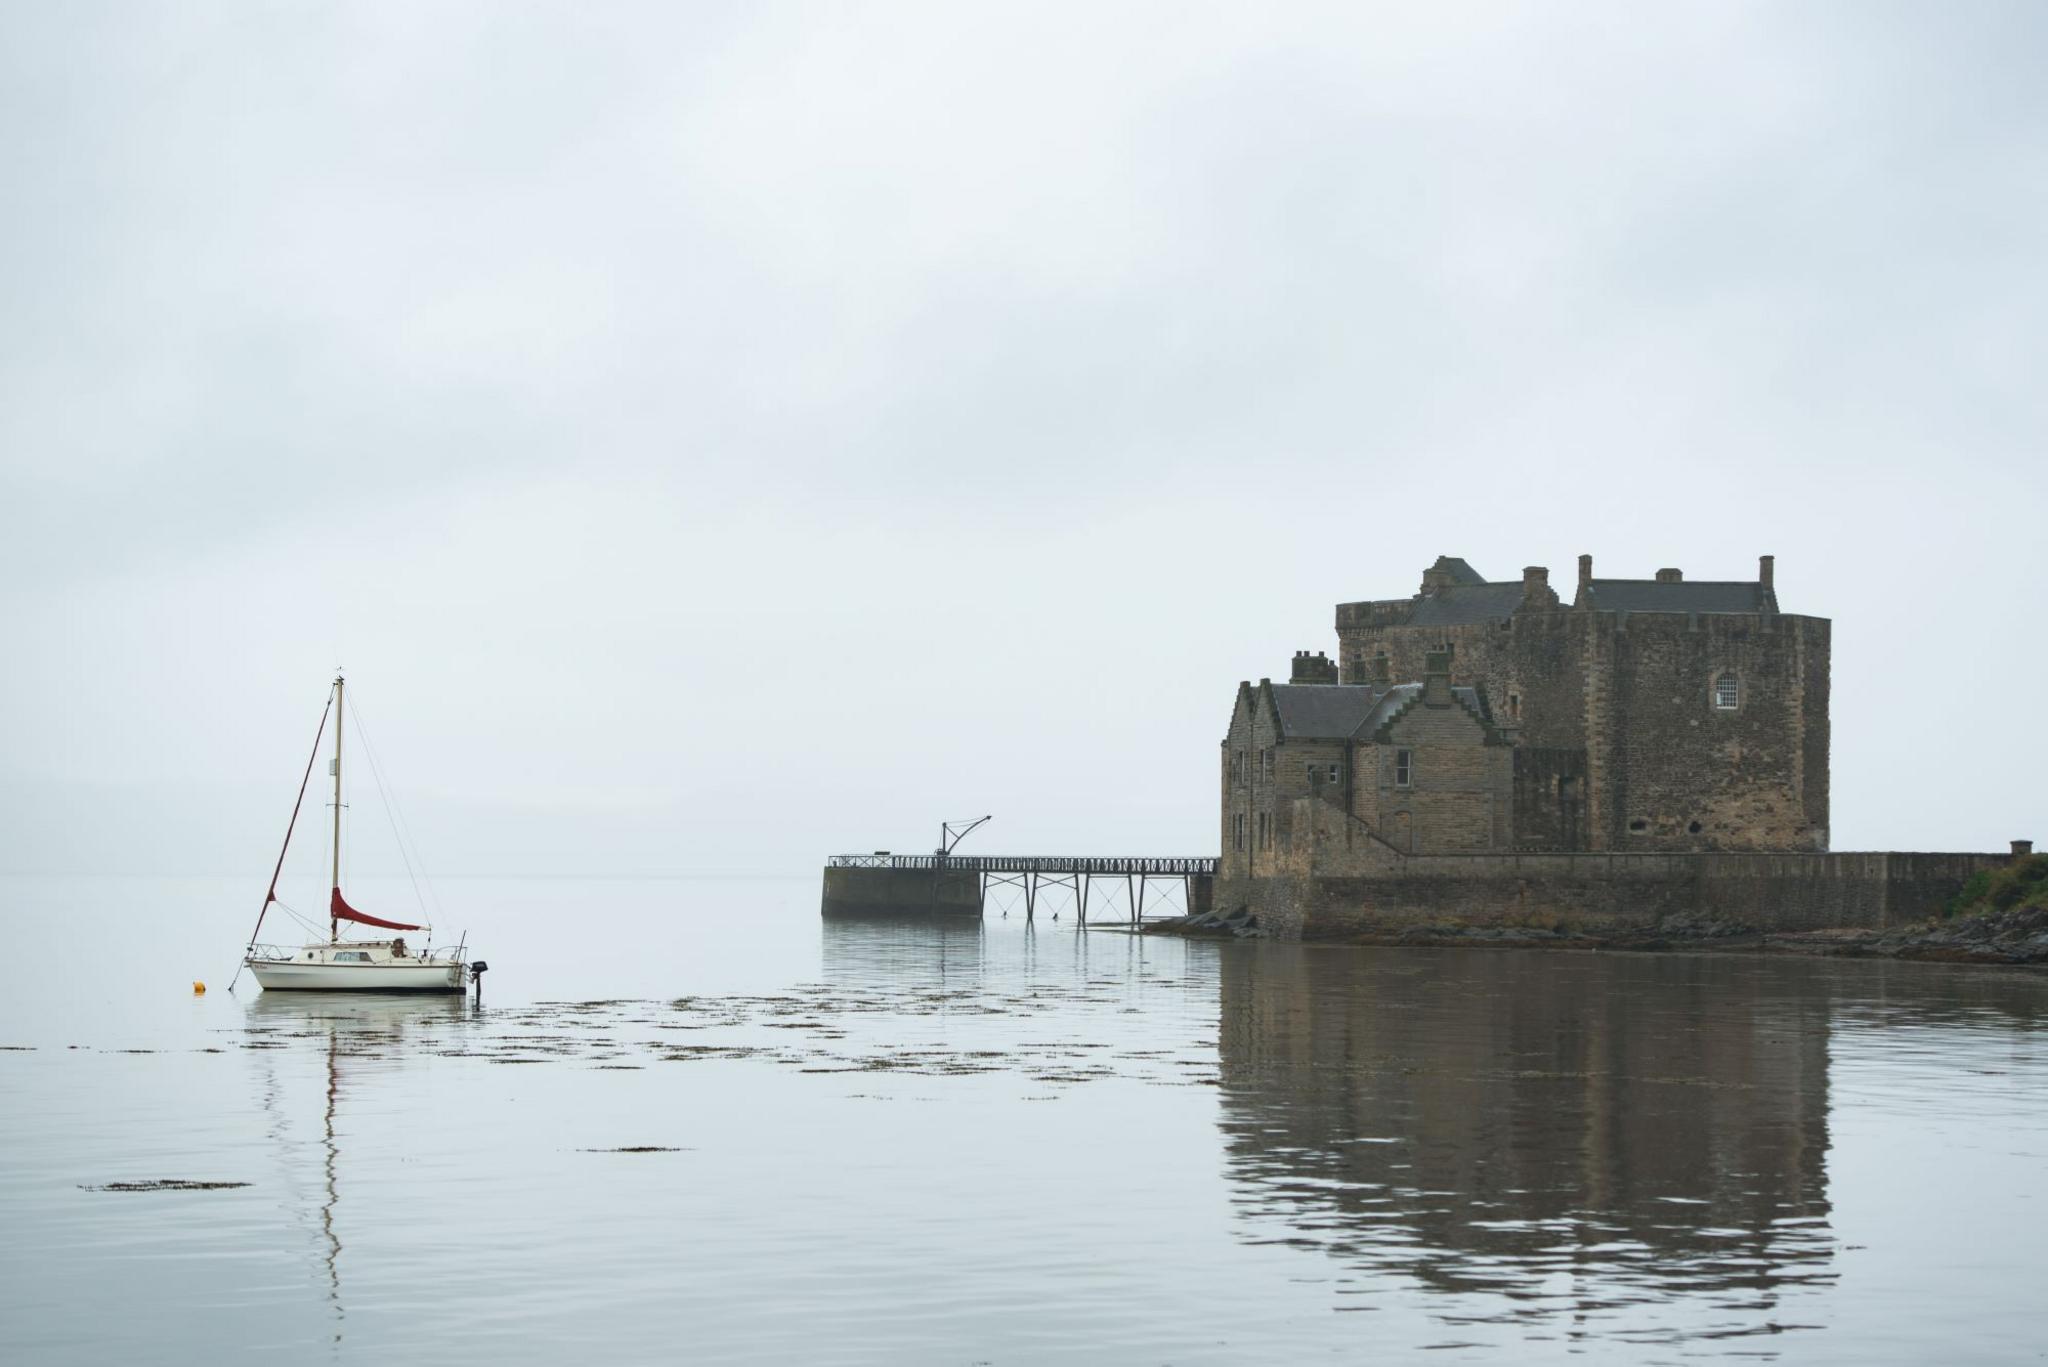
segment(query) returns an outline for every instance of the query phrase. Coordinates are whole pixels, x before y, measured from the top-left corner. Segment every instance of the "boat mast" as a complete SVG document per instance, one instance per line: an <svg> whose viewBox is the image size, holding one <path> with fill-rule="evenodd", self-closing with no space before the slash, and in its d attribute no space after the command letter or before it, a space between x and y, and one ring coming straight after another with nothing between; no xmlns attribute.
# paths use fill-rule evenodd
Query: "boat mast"
<svg viewBox="0 0 2048 1367"><path fill-rule="evenodd" d="M342 794L341 763L343 722L342 709L344 681L338 674L334 682L336 731L334 756L332 766L334 785L334 814L331 888L338 892L342 811ZM338 940L338 921L335 914L330 895L330 944Z"/></svg>

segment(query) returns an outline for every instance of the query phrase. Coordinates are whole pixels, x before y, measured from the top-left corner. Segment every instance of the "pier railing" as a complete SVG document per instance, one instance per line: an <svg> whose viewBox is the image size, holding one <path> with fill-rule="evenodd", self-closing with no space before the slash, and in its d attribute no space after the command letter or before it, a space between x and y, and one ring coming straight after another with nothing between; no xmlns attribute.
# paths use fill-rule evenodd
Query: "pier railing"
<svg viewBox="0 0 2048 1367"><path fill-rule="evenodd" d="M982 873L1085 874L1096 875L1183 877L1193 875L1215 875L1218 859L1211 856L973 856L901 855L885 852L869 854L845 854L829 857L828 867L882 868L912 870L945 870Z"/></svg>
<svg viewBox="0 0 2048 1367"><path fill-rule="evenodd" d="M1204 907L1219 860L1211 856L903 855L882 851L866 854L841 854L827 859L829 887L829 869L862 869L929 873L934 889L941 877L964 875L975 878L983 908L991 899L1020 898L1026 920L1035 919L1043 894L1054 894L1054 906L1072 910L1078 925L1089 924L1092 895L1098 920L1122 902L1122 918L1136 924L1150 911L1164 910L1183 915Z"/></svg>

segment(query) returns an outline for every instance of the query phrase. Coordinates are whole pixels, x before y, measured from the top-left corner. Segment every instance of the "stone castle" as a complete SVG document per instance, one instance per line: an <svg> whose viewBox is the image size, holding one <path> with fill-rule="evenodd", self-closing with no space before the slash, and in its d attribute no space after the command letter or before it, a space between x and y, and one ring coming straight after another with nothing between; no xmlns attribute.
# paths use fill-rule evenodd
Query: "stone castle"
<svg viewBox="0 0 2048 1367"><path fill-rule="evenodd" d="M1487 582L1462 559L1439 557L1410 598L1340 604L1336 610L1339 659L1298 651L1288 683L1241 684L1226 749L1224 859L1275 850L1291 842L1291 800L1305 796L1337 805L1398 850L1415 853L1527 850L1826 850L1828 842L1829 620L1779 612L1771 556L1762 556L1756 581L1686 581L1676 568L1643 580L1593 578L1591 556L1581 556L1575 599L1565 606L1541 566L1525 569L1519 581Z"/></svg>
<svg viewBox="0 0 2048 1367"><path fill-rule="evenodd" d="M1488 582L1461 558L1439 557L1413 596L1337 605L1338 656L1297 651L1287 683L1240 683L1222 755L1221 837L1215 904L1255 911L1269 931L1291 936L1453 914L1466 919L1652 920L1672 914L1802 916L1812 924L1881 923L1924 912L1936 890L1979 866L1979 856L1829 855L1829 620L1780 612L1771 556L1761 556L1755 580L1689 581L1675 568L1646 579L1595 579L1591 556L1580 556L1573 601L1564 604L1543 567L1525 568L1519 580Z"/></svg>

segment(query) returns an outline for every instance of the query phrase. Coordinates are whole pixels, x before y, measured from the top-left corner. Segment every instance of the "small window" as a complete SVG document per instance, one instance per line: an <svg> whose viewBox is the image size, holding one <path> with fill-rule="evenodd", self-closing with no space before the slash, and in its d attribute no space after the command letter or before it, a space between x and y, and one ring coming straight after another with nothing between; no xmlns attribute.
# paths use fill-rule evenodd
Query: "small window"
<svg viewBox="0 0 2048 1367"><path fill-rule="evenodd" d="M1508 711L1511 720L1519 720L1521 716L1521 699L1519 693L1510 693L1508 699Z"/></svg>
<svg viewBox="0 0 2048 1367"><path fill-rule="evenodd" d="M1629 830L1633 833L1642 833L1647 831L1648 827L1647 819L1637 818L1630 821L1629 826Z"/></svg>
<svg viewBox="0 0 2048 1367"><path fill-rule="evenodd" d="M1394 768L1394 782L1397 787L1407 787L1411 785L1412 777L1412 752L1407 749L1397 749L1395 753Z"/></svg>
<svg viewBox="0 0 2048 1367"><path fill-rule="evenodd" d="M1244 814L1240 813L1234 816L1233 825L1233 842L1234 848L1241 851L1245 846Z"/></svg>
<svg viewBox="0 0 2048 1367"><path fill-rule="evenodd" d="M1332 784L1336 784L1339 780L1339 765L1334 762L1328 765L1328 781Z"/></svg>
<svg viewBox="0 0 2048 1367"><path fill-rule="evenodd" d="M358 951L340 951L333 954L333 961L338 962L369 962L369 956L366 952Z"/></svg>
<svg viewBox="0 0 2048 1367"><path fill-rule="evenodd" d="M1270 782L1274 774L1274 750L1270 746L1261 751L1261 778L1265 781Z"/></svg>
<svg viewBox="0 0 2048 1367"><path fill-rule="evenodd" d="M1716 708L1722 710L1733 710L1738 707L1740 691L1738 676L1732 672L1724 672L1716 678L1714 686L1714 700Z"/></svg>
<svg viewBox="0 0 2048 1367"><path fill-rule="evenodd" d="M1696 820L1689 822L1688 829L1688 833L1696 835L1702 832L1702 823Z"/></svg>

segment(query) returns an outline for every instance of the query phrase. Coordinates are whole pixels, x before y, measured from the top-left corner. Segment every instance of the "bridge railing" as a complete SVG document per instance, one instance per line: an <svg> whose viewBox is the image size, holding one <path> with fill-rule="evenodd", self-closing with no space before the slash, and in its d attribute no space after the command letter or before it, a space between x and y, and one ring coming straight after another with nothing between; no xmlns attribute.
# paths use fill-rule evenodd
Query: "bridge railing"
<svg viewBox="0 0 2048 1367"><path fill-rule="evenodd" d="M1214 875L1218 860L1210 856L970 856L900 855L884 852L868 854L843 854L829 857L827 867L872 868L997 873L1084 874L1168 876Z"/></svg>

